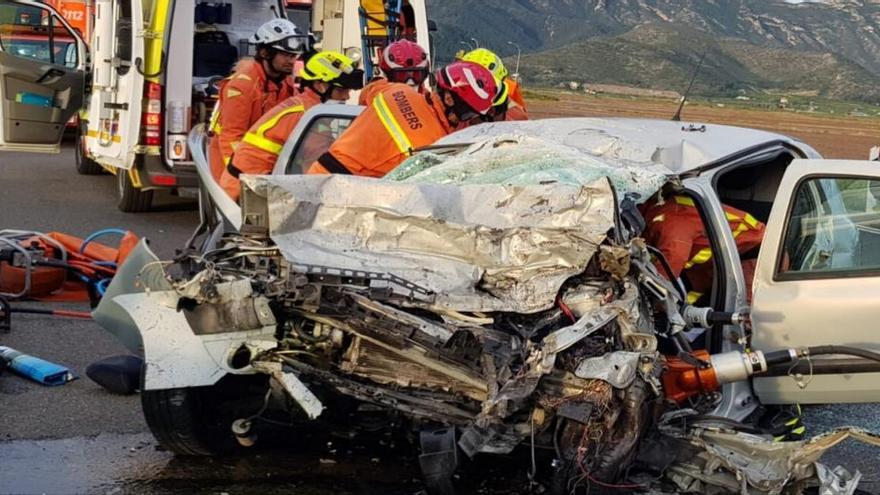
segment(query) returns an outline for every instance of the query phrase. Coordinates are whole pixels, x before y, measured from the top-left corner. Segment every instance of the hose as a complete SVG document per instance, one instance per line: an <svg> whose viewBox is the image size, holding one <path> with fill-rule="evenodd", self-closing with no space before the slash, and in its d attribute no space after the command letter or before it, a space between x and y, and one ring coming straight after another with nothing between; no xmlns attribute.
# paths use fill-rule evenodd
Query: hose
<svg viewBox="0 0 880 495"><path fill-rule="evenodd" d="M99 296L102 297L105 295L107 288L109 284L112 280L112 278L105 278L100 280L95 284L95 288Z"/></svg>
<svg viewBox="0 0 880 495"><path fill-rule="evenodd" d="M117 234L123 236L127 233L126 231L121 229L115 228L107 228L95 232L86 237L83 241L80 247L79 252L84 254L87 245L95 239L104 235L111 234Z"/></svg>
<svg viewBox="0 0 880 495"><path fill-rule="evenodd" d="M864 349L854 347L838 345L822 345L818 346L807 347L804 357L808 356L827 355L847 355L859 357L880 363L880 353Z"/></svg>
<svg viewBox="0 0 880 495"><path fill-rule="evenodd" d="M864 373L880 373L880 363L872 360L857 358L851 358L849 359L819 360L808 362L804 360L794 364L777 364L769 367L766 373L762 373L760 376L776 377L783 376L789 376L793 374L809 375L807 374L818 375L859 374Z"/></svg>
<svg viewBox="0 0 880 495"><path fill-rule="evenodd" d="M846 355L859 357L872 362L880 363L880 353L864 349L849 346L837 345L822 345L810 347L789 349L763 353L768 367L783 365L798 361L799 359L822 355Z"/></svg>

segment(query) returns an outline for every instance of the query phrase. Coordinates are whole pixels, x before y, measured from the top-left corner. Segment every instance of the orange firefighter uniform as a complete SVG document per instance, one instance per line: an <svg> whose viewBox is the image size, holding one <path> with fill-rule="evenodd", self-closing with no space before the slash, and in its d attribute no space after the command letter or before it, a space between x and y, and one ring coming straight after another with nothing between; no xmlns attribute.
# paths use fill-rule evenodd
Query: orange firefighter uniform
<svg viewBox="0 0 880 495"><path fill-rule="evenodd" d="M362 106L368 106L370 104L377 94L386 89L393 83L382 77L377 77L372 80L361 90L358 101L358 104Z"/></svg>
<svg viewBox="0 0 880 495"><path fill-rule="evenodd" d="M295 94L292 78L286 77L279 83L269 80L261 63L254 60L246 60L239 63L234 74L224 81L220 90L220 97L210 123L209 130L212 136L209 146L209 159L213 177L218 180L246 132L261 116L281 101Z"/></svg>
<svg viewBox="0 0 880 495"><path fill-rule="evenodd" d="M300 94L286 99L263 115L247 132L236 149L231 162L224 170L220 178L220 185L232 199L237 200L240 193L239 174L270 174L287 139L307 110L321 103L321 97L311 89L307 89Z"/></svg>
<svg viewBox="0 0 880 495"><path fill-rule="evenodd" d="M382 177L396 167L417 149L432 144L452 131L447 119L441 102L419 93L408 85L401 83L392 83L377 93L368 107L316 162L306 172L312 174L338 173L374 177Z"/></svg>
<svg viewBox="0 0 880 495"><path fill-rule="evenodd" d="M515 121L528 120L528 112L527 112L524 98L522 94L521 86L517 82L511 78L505 78L504 83L507 87L509 101L506 116L506 121Z"/></svg>
<svg viewBox="0 0 880 495"><path fill-rule="evenodd" d="M711 290L714 271L710 261L713 255L710 242L706 235L701 217L691 198L684 196L674 196L661 205L651 203L642 210L647 223L644 235L646 242L661 251L669 264L674 276L685 275L690 291L688 295L689 302L693 303ZM760 246L763 238L765 226L751 215L735 208L725 205L723 207L740 256ZM742 262L749 298L754 274L755 260L749 259ZM665 274L664 270L658 266L659 272Z"/></svg>

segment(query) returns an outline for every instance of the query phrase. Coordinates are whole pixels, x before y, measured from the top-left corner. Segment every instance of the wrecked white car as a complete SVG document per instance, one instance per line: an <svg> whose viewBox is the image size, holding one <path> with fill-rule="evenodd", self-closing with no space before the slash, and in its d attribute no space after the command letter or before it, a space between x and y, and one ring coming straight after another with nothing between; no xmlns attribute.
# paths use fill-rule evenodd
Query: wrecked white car
<svg viewBox="0 0 880 495"><path fill-rule="evenodd" d="M698 493L793 493L820 484L824 493L852 493L859 478L818 463L823 452L848 436L880 446L880 437L848 428L808 441L777 441L758 425L762 407L773 404L879 401L880 342L869 329L880 284L879 232L874 192L880 184L880 170L868 162L824 161L810 147L785 137L753 130L638 120L564 119L483 125L464 130L419 153L383 180L343 176L243 176L243 201L236 228L219 237L220 217L202 226L211 242L168 261L158 261L144 244L121 269L96 313L97 320L146 358L142 404L148 424L161 445L180 454L210 454L232 446L254 444L261 422L300 424L311 421L357 430L357 414L387 414L388 424L420 434L421 465L429 493L452 493L455 468L466 458L530 448L537 474L554 494L583 493L590 487L647 488L630 477L639 469L668 490ZM658 272L652 259L663 256L640 238L644 222L635 206L658 192L691 198L712 242L714 281L707 307L689 306L681 283ZM768 226L757 262L751 310L747 306L746 282L721 202L748 210ZM288 144L275 170L285 170L297 146Z"/></svg>

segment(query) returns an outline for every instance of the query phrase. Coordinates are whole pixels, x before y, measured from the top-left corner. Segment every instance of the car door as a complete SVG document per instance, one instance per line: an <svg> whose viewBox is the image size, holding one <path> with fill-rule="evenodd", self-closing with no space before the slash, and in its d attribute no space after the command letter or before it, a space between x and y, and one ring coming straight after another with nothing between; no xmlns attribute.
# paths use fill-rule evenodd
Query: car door
<svg viewBox="0 0 880 495"><path fill-rule="evenodd" d="M162 88L157 78L161 73L163 37L158 34L157 26L164 26L168 13L169 2L144 2L140 0L95 0L95 28L92 39L94 54L93 80L86 121L86 147L90 156L101 165L131 169L137 155L147 150L139 148L142 124L155 124L154 120L161 114ZM144 8L150 8L154 11L149 23L144 21ZM154 76L147 86L147 75ZM147 39L151 49L147 51Z"/></svg>
<svg viewBox="0 0 880 495"><path fill-rule="evenodd" d="M768 221L755 275L752 304L753 346L763 351L828 344L844 345L880 351L880 249L880 168L876 162L833 160L794 160L786 170ZM819 356L800 364L789 376L754 379L754 390L763 403L795 403L880 402L880 373L845 374L842 365L847 356Z"/></svg>
<svg viewBox="0 0 880 495"><path fill-rule="evenodd" d="M80 36L57 11L45 4L31 0L0 0L0 150L58 153L66 122L82 107L85 90L87 56L86 45Z"/></svg>
<svg viewBox="0 0 880 495"><path fill-rule="evenodd" d="M313 162L322 154L328 150L330 146L365 108L357 105L322 104L312 108L301 118L281 152L273 170L273 175L303 174Z"/></svg>
<svg viewBox="0 0 880 495"><path fill-rule="evenodd" d="M283 147L273 171L273 175L299 174L321 154L327 150L332 143L364 108L359 106L326 104L314 107L305 113ZM189 144L200 180L200 210L202 221L210 231L209 238L218 238L229 227L238 229L242 222L242 214L240 205L231 199L213 178L205 151L206 145L203 126L196 126L190 134Z"/></svg>

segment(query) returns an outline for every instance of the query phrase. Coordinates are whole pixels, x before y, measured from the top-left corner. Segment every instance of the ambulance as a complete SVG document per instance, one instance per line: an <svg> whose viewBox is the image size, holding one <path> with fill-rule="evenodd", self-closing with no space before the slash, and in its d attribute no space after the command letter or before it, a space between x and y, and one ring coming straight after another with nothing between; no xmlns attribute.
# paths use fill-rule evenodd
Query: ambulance
<svg viewBox="0 0 880 495"><path fill-rule="evenodd" d="M368 74L373 70L378 49L389 40L405 36L430 50L425 0L94 0L91 40L87 41L53 6L31 0L0 0L0 94L5 95L0 106L0 149L57 153L65 121L77 113L83 100L75 165L79 174L113 173L117 179L117 208L128 213L151 210L155 190L167 190L182 196L197 194L198 178L186 138L192 127L208 120L217 97L217 84L230 74L237 61L256 52L248 40L259 25L275 17L290 18L301 30L313 32L318 48L338 50L361 59ZM64 54L37 57L15 53L3 47L3 33L25 29L56 51L63 49ZM62 39L75 41L61 47ZM22 8L28 13L22 21Z"/></svg>

